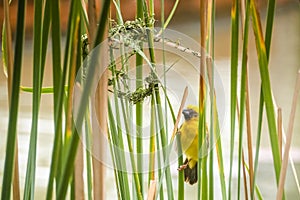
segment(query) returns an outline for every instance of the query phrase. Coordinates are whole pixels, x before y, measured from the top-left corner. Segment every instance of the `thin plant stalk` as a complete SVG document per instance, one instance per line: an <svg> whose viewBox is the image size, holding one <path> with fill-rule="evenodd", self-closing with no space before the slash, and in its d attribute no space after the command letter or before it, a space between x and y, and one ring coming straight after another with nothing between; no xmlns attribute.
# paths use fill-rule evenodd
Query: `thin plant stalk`
<svg viewBox="0 0 300 200"><path fill-rule="evenodd" d="M84 164L83 157L83 146L81 142L80 141L74 163L74 172L73 177L74 181L75 197L79 199L83 199L84 197L84 189L83 184L84 186L83 173ZM77 44L74 48L73 53L74 51L74 55L79 55L74 58L75 63L71 65L73 66L69 75L70 79L69 84L69 92L68 97L72 97L73 95L73 90L75 83L75 79L78 72L79 72L82 61L81 59L82 55L81 40L81 27L79 24L78 28L77 32L74 37L77 37ZM71 107L70 112L74 106L72 102L69 101L73 99L72 98L68 98L69 103L67 104ZM81 18L79 23L80 25L82 21L82 20ZM71 116L73 114L71 114L67 116ZM72 122L71 123L73 126Z"/></svg>
<svg viewBox="0 0 300 200"><path fill-rule="evenodd" d="M122 165L126 164L124 160L120 159L125 157L125 156L120 154L121 152L125 152L118 148L122 147L117 143L124 141L123 140L119 140L117 136L117 130L116 126L114 122L115 122L111 106L110 101L108 101L108 116L110 129L109 134L110 132L109 139L111 140L112 146L112 152L115 159L114 159L116 163L116 169L117 175L118 175L116 179L118 180L117 184L119 189L119 193L122 197L129 198L130 198L129 191L128 180L129 179L124 179L125 177L127 178L127 174L126 173L122 171Z"/></svg>
<svg viewBox="0 0 300 200"><path fill-rule="evenodd" d="M291 145L293 130L294 123L298 97L300 90L300 69L298 72L297 79L295 87L294 93L291 110L289 120L288 130L287 135L283 158L282 163L278 188L276 199L278 200L282 199L284 191L284 188L287 170L288 164L289 153Z"/></svg>
<svg viewBox="0 0 300 200"><path fill-rule="evenodd" d="M25 183L24 195L24 199L30 199L34 196L35 186L36 161L36 151L38 131L38 119L40 103L41 91L41 87L43 78L43 74L42 74L44 66L41 65L41 55L42 49L41 51L42 41L42 14L43 6L41 1L34 1L34 25L33 36L34 34L33 49L33 82L32 115L32 120L30 138L28 157L27 164Z"/></svg>
<svg viewBox="0 0 300 200"><path fill-rule="evenodd" d="M260 95L259 108L258 125L257 130L256 145L255 150L254 167L254 171L253 176L254 174L253 181L252 189L251 193L254 193L254 187L256 180L256 176L258 168L258 163L260 146L261 140L262 122L263 110L264 104L264 100L262 95ZM260 94L262 94L262 90L261 88Z"/></svg>
<svg viewBox="0 0 300 200"><path fill-rule="evenodd" d="M130 159L132 167L135 184L136 189L137 197L139 200L143 199L143 194L142 194L140 189L141 182L140 184L138 175L137 171L137 168L135 160L133 153L133 146L130 133L129 125L127 117L124 115L123 117L125 125L127 141L128 145L128 149L130 153ZM125 114L125 106L123 101L121 101L121 106L123 114Z"/></svg>
<svg viewBox="0 0 300 200"><path fill-rule="evenodd" d="M249 167L249 171L250 189L250 195L252 200L254 199L254 193L252 193L253 189L252 190L254 177L253 156L252 137L251 124L250 105L249 84L248 86L248 73L247 71L246 80L246 115L247 133L247 139L248 151Z"/></svg>
<svg viewBox="0 0 300 200"><path fill-rule="evenodd" d="M230 134L231 132L230 141L230 160L228 188L228 200L232 199L231 198L231 186L232 180L233 158L234 148L235 132L236 112L236 108L237 84L238 54L239 32L239 4L238 0L234 0L232 4L231 17L231 92L230 96L231 100L230 107ZM238 192L239 190L239 185L238 187Z"/></svg>
<svg viewBox="0 0 300 200"><path fill-rule="evenodd" d="M116 146L119 147L123 152L124 150L124 146L121 125L120 110L118 97L116 92L115 92L114 93L114 98L116 113L116 121L118 126L117 126L116 130L112 129L111 131L112 137L113 140L115 135L119 136L118 137L118 143L114 143L119 145ZM115 151L115 155L121 157L116 157L116 161L119 162L120 160L119 167L121 167L120 172L119 179L124 183L120 185L120 187L125 194L126 192L126 196L130 197L129 193L128 178L127 174L123 169L126 165L126 160L124 159L125 155L119 155L119 151ZM118 89L118 85L117 82L119 81L115 71L116 71L116 67L115 63L113 59L113 52L111 48L110 51L110 56L112 64L112 68L111 72L113 77L116 77L114 81L113 82L113 87L115 91L119 90ZM112 119L110 119L109 122L112 123Z"/></svg>
<svg viewBox="0 0 300 200"><path fill-rule="evenodd" d="M93 144L97 144L101 147L97 147L97 145L93 145L93 153L100 156L101 157L103 157L104 153L104 141L102 140L101 139L100 135L107 135L107 99L108 93L107 95L108 85L108 70L105 70L100 78L96 92L96 100L95 104L96 110L96 115L98 119L99 123L100 130L98 133L94 133L93 136ZM104 181L105 177L105 169L103 164L100 160L93 158L93 172L94 194L94 199L99 200L104 199L105 195L105 185ZM105 29L106 31L106 27L104 27Z"/></svg>
<svg viewBox="0 0 300 200"><path fill-rule="evenodd" d="M7 72L7 80L8 98L9 106L11 102L12 86L13 63L12 41L11 34L11 29L9 19L9 1L7 0L3 0L4 14L4 22L2 39L3 61L3 65ZM19 200L20 198L19 174L19 166L18 145L18 139L16 136L15 149L14 161L13 182L13 199L15 200Z"/></svg>
<svg viewBox="0 0 300 200"><path fill-rule="evenodd" d="M88 29L89 37L88 36L89 40L89 43L93 45L92 42L93 42L95 38L97 25L96 4L95 0L88 0L88 9L87 14L88 12L89 25Z"/></svg>
<svg viewBox="0 0 300 200"><path fill-rule="evenodd" d="M273 26L275 11L275 0L269 0L268 3L267 18L265 36L266 54L267 58L267 62L269 62L270 53L272 34L273 30ZM258 165L259 148L260 144L261 135L262 119L264 103L264 97L263 93L262 86L261 86L259 102L260 102L258 120L257 138L256 145L256 153L255 157L254 170L253 185L255 185L256 173ZM254 193L254 188L252 185L252 192L250 193Z"/></svg>
<svg viewBox="0 0 300 200"><path fill-rule="evenodd" d="M74 174L73 176L74 180L75 195L76 199L84 199L84 189L83 184L84 186L83 175L83 147L81 143L78 147L77 153L75 161Z"/></svg>
<svg viewBox="0 0 300 200"><path fill-rule="evenodd" d="M247 91L246 86L247 78L248 48L248 39L249 27L250 7L250 1L247 1L246 4L245 23L242 24L244 24L243 31L243 43L242 64L241 80L240 97L240 113L239 128L239 132L238 153L238 186L237 191L238 189L238 194L237 199L241 198L240 197L240 185L241 177L240 179L241 174L242 154L243 135L246 107L246 93Z"/></svg>
<svg viewBox="0 0 300 200"><path fill-rule="evenodd" d="M20 81L22 66L22 57L24 38L24 28L26 0L23 1L18 1L18 11L17 22L16 35L15 50L15 54L12 73L12 84L9 113L9 121L7 133L6 151L4 168L2 184L2 188L1 199L10 199L11 192L11 186L14 162L15 151L16 141L16 131L18 115L19 99Z"/></svg>
<svg viewBox="0 0 300 200"><path fill-rule="evenodd" d="M93 188L94 199L100 199L104 198L104 172L104 168L101 162L93 157L92 159L94 187ZM95 40L97 24L96 4L95 0L89 0L88 5L88 12L89 24L88 28L89 38L90 44L94 45L93 42ZM101 127L106 127L106 126L102 124L106 124L104 116L105 112L101 112L101 111L102 107L105 106L106 102L106 95L101 95L101 97L99 97L101 92L107 93L105 89L101 91L98 88L97 92L98 91L96 95L97 101L97 113L98 119L101 119ZM93 149L92 151L97 154L101 154L102 152L101 150L103 145L103 141L99 141L99 134L102 134L100 133L94 133L93 135L93 139L94 143L98 143L102 147ZM103 77L100 82L104 81ZM101 105L98 105L99 100L100 102ZM101 84L103 85L103 83L100 83L99 88ZM103 111L105 111L105 109L102 110ZM94 152L97 151L98 149L98 152Z"/></svg>
<svg viewBox="0 0 300 200"><path fill-rule="evenodd" d="M52 59L53 65L52 69L53 79L53 88L54 116L55 136L57 140L55 142L57 146L55 151L60 152L62 144L62 139L61 141L62 135L62 101L64 89L64 82L61 82L62 77L61 60L61 47L60 38L61 40L60 33L60 16L59 12L60 8L58 0L51 1L47 0L45 12L46 13L50 6L51 14L52 20L51 18L52 28ZM51 170L49 179L50 179L48 183L51 183L57 173L59 178L59 173L60 171L58 167L55 173ZM52 191L53 184L48 184L50 190L47 189L48 192ZM52 158L51 162L54 162L56 154L52 154ZM50 198L50 196L47 195L47 198ZM47 4L50 4L49 7Z"/></svg>
<svg viewBox="0 0 300 200"><path fill-rule="evenodd" d="M103 151L104 141L99 139L102 139L98 136L101 135L107 134L106 125L107 101L106 102L107 96L107 72L108 71L104 72L101 78L98 86L96 98L97 100L96 106L97 104L97 114L99 121L99 126L101 127L101 131L97 133L94 133L93 142L96 144L100 145L100 148L95 145L93 145L93 153L96 153L96 155L100 155L100 157L103 157L104 152ZM105 185L104 181L105 177L105 169L103 164L100 160L93 158L93 171L94 195L94 199L104 199L105 195Z"/></svg>
<svg viewBox="0 0 300 200"><path fill-rule="evenodd" d="M164 124L164 116L163 118L161 99L158 85L157 84L154 88L155 101L157 106L158 120L158 126L159 126L162 148L165 148L167 145L167 138L165 129ZM147 29L147 39L149 48L149 52L151 65L150 67L155 70L155 62L156 64L154 49L153 50L154 44L154 38L153 33L151 30ZM165 167L167 187L168 198L170 199L174 199L173 193L173 189L169 165ZM163 151L163 153L164 161L168 161L167 155L165 151ZM148 13L145 19L146 20L151 19L148 17L153 16L153 14L155 14L150 12L150 16ZM153 24L149 24L147 20L147 26L149 28L153 28ZM156 77L156 75L153 71L151 72L154 77ZM150 11L154 12L155 11L151 9ZM151 4L152 0L150 3Z"/></svg>
<svg viewBox="0 0 300 200"><path fill-rule="evenodd" d="M147 200L155 200L156 192L156 181L154 180L153 179L150 183L149 189L148 191Z"/></svg>
<svg viewBox="0 0 300 200"><path fill-rule="evenodd" d="M165 197L164 196L163 184L161 184L163 176L162 163L162 158L161 154L159 154L157 155L158 169L158 178L160 181L160 186L158 186L159 196L161 200L164 200ZM156 137L156 145L158 150L160 150L161 146L160 138L158 137ZM158 134L159 130L158 121L158 117L157 117L156 118L156 131ZM156 116L157 116L157 111L156 110L155 108L156 114L155 112ZM158 196L158 192L157 195L155 196ZM154 97L154 94L153 95Z"/></svg>
<svg viewBox="0 0 300 200"><path fill-rule="evenodd" d="M269 75L268 66L268 62L266 52L266 47L263 38L262 34L262 30L260 22L259 14L254 1L251 0L251 11L254 34L256 39L256 44L257 52L259 59L259 66L262 82L262 86L265 104L266 104L267 120L268 121L269 133L271 143L273 158L277 185L279 181L279 176L281 165L280 155L279 150L277 130L275 116L274 106L271 91L270 79Z"/></svg>
<svg viewBox="0 0 300 200"><path fill-rule="evenodd" d="M216 142L216 150L218 163L219 169L219 174L221 187L222 199L225 200L227 199L226 190L226 186L224 169L224 165L223 158L221 138L220 131L218 114L217 110L216 95L214 95L214 102L213 100L214 106L214 128L214 135Z"/></svg>
<svg viewBox="0 0 300 200"><path fill-rule="evenodd" d="M59 5L57 1L52 1L52 15L53 19L52 23L53 51L53 63L54 97L54 101L57 106L55 106L54 116L55 124L55 131L54 142L53 146L49 177L47 189L46 198L48 200L52 199L53 191L53 183L55 178L57 183L60 181L60 167L61 161L59 156L62 152L62 118L63 105L65 94L65 84L68 71L69 67L69 58L71 46L70 44L72 39L74 36L74 24L75 20L70 20L75 17L76 12L76 1L71 1L70 11L69 16L68 29L66 41L65 55L62 73L60 78L59 72L60 70L60 43L59 44L60 38L58 31L53 31L61 29L57 21L56 23L54 20L58 21L58 11ZM56 191L58 191L58 183L56 185Z"/></svg>
<svg viewBox="0 0 300 200"><path fill-rule="evenodd" d="M75 129L75 133L71 136L70 144L66 152L66 158L63 163L62 177L58 187L58 193L57 198L64 199L65 197L67 188L74 162L74 159L79 140L79 136ZM86 109L88 102L88 97L91 89L92 83L92 78L94 74L95 70L95 67L89 67L88 70L86 78L86 83L83 90L83 94L81 99L80 100L79 108L78 112L79 114L75 119L76 124L80 127L82 126L84 116L82 114ZM110 5L110 0L105 0L103 4L103 7L100 18L99 25L97 33L95 40L94 46L97 46L103 40L104 36L105 27L108 15L108 9ZM92 60L93 58L96 55L92 55Z"/></svg>
<svg viewBox="0 0 300 200"><path fill-rule="evenodd" d="M208 13L210 13L208 23L208 35L209 37L207 47L208 51L211 55L211 59L207 59L207 71L209 83L210 97L210 129L209 140L209 144L213 144L214 142L215 129L214 128L215 123L214 122L215 118L214 113L214 90L214 37L215 15L215 0L210 0L208 4ZM214 171L213 167L214 163L214 152L210 150L209 157L209 188L208 186L209 192L209 196L208 194L209 199L214 199Z"/></svg>
<svg viewBox="0 0 300 200"><path fill-rule="evenodd" d="M141 156L138 156L143 154L143 138L142 134L143 130L143 101L141 101L136 104L136 134L137 136L136 143L137 161L137 167L140 185L141 189L140 188L142 195L143 193L143 173L141 173L143 170L143 161ZM143 88L143 58L140 54L136 54L136 90ZM143 6L144 6L143 0L137 0L136 3L136 18L139 19L144 20L144 10ZM139 47L142 52L143 50L143 42L140 42Z"/></svg>
<svg viewBox="0 0 300 200"><path fill-rule="evenodd" d="M246 164L244 156L244 152L242 149L242 164L243 176L244 186L245 200L248 200L248 190L247 183L246 168L245 170L246 166L245 166Z"/></svg>
<svg viewBox="0 0 300 200"><path fill-rule="evenodd" d="M155 180L155 151L156 147L155 143L156 139L156 131L155 129L156 125L155 120L156 122L155 113L155 102L154 95L152 95L151 98L151 108L150 129L150 145L149 149L150 155L149 161L150 159L149 166L148 184L148 187L150 187L150 183Z"/></svg>
<svg viewBox="0 0 300 200"><path fill-rule="evenodd" d="M90 151L91 147L91 135L90 137L91 131L91 126L89 114L88 109L87 110L85 118L85 129L86 137L85 135L86 143L86 149L85 153L86 157L86 164L87 182L87 186L88 200L92 200L92 188L93 190L92 183L92 161L91 156L92 156Z"/></svg>
<svg viewBox="0 0 300 200"><path fill-rule="evenodd" d="M207 194L206 187L207 183L206 170L206 163L207 157L203 155L202 146L205 142L206 134L206 88L205 80L206 72L206 47L207 25L207 0L203 0L205 1L201 1L200 8L200 17L201 39L201 46L200 53L201 51L200 66L199 89L199 113L198 132L199 130L198 137L198 170L197 168L198 174L198 189L197 196L198 200L203 199L207 199L206 192ZM202 179L202 175L204 175L203 177Z"/></svg>
<svg viewBox="0 0 300 200"><path fill-rule="evenodd" d="M66 104L66 112L65 117L66 115L65 124L65 139L64 144L62 150L62 154L61 159L59 165L64 165L65 155L65 151L69 146L71 137L76 133L73 131L74 123L73 125L72 114L72 109L74 108L73 101L72 101L75 79L78 69L78 61L80 58L80 52L78 52L78 46L79 44L78 35L80 31L79 25L80 23L80 18L76 18L76 21L74 36L72 39L71 48L71 54L74 55L71 59L70 62L70 66L68 76L68 85L69 85L67 93ZM70 186L71 188L71 192L74 196L78 195L76 186L79 185L75 182L78 182L79 177L76 177L79 173L76 172L78 163L75 162L79 160L77 158L78 152L76 148L75 154L75 158L74 165L72 169L72 182ZM60 172L61 171L58 171L57 176L58 178Z"/></svg>
<svg viewBox="0 0 300 200"><path fill-rule="evenodd" d="M163 115L161 105L161 100L158 86L154 88L155 97L155 101L157 106L158 122L158 126L160 131L161 143L163 150L163 162L165 166L164 167L166 175L165 174L167 187L168 199L174 199L173 192L173 188L172 184L170 168L167 162L164 161L168 161L168 152L165 151L168 151L167 145L167 141L166 134L163 121Z"/></svg>
<svg viewBox="0 0 300 200"><path fill-rule="evenodd" d="M137 168L133 152L133 144L131 138L130 131L130 127L128 119L128 113L126 113L125 108L125 102L122 100L124 99L120 99L121 108L123 115L123 119L125 126L128 149L130 153L130 159L132 167L134 180L136 193L139 200L143 198L143 194L141 192L140 188L141 183L139 182L138 171L137 173ZM121 88L120 83L118 80L118 89L120 89Z"/></svg>
<svg viewBox="0 0 300 200"><path fill-rule="evenodd" d="M278 136L279 146L281 161L282 159L282 141L283 143L282 138L282 109L280 108L279 107L277 112L278 114L277 120L278 130Z"/></svg>

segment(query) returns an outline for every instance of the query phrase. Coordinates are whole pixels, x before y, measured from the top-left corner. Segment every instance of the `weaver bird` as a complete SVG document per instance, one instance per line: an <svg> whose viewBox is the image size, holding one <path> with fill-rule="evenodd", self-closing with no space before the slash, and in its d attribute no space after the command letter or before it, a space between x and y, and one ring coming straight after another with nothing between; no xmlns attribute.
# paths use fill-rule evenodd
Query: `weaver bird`
<svg viewBox="0 0 300 200"><path fill-rule="evenodd" d="M178 168L178 170L184 170L184 174L185 182L186 182L192 185L197 182L197 177L198 179L197 173L198 151L198 115L199 117L198 111L198 107L196 106L189 105L187 108L182 111L185 121L181 126L179 129L178 134L180 134L181 141L181 145L182 149L186 156L186 159L183 165Z"/></svg>

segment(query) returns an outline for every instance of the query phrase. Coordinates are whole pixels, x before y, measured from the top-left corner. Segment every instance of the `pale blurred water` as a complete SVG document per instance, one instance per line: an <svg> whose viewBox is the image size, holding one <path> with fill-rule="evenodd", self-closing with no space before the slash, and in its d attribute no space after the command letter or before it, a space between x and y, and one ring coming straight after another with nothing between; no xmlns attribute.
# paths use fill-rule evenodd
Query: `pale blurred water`
<svg viewBox="0 0 300 200"><path fill-rule="evenodd" d="M295 81L297 71L300 67L299 63L300 59L299 55L300 51L300 18L299 7L292 7L278 8L276 12L271 54L270 67L270 74L274 96L278 106L282 107L283 113L283 123L286 131L287 127ZM225 168L226 176L228 176L229 160L229 122L229 105L230 83L230 62L228 59L230 56L230 18L223 18L216 21L215 60L216 66L223 82L226 96L224 102L227 113L222 134L222 139L224 151ZM53 136L53 106L52 95L43 95L41 101L38 142L37 161L36 188L36 195L37 199L44 196L48 178L50 161L51 157ZM31 94L21 92L20 97L20 108L18 124L18 130L20 165L21 188L23 188L25 176L31 123L31 105L32 101ZM257 181L263 196L267 199L274 199L276 194L275 181L272 163L272 159L267 131L268 129L265 122L263 129L262 142L262 149ZM257 125L258 107L259 100L258 96L260 89L260 79L254 40L252 32L250 30L249 67L250 93L252 124L252 131L255 139ZM2 182L8 119L8 108L6 82L4 75L0 73L0 143L0 181ZM32 72L32 41L26 40L23 60L22 83L23 86L31 86ZM195 21L191 20L178 22L174 21L170 28L181 32L199 41L199 35L200 25L197 18ZM298 103L291 154L296 163L296 169L299 177L300 175L300 123L296 123L300 118L300 101ZM300 197L297 192L295 183L290 168L287 175L286 191L288 199L299 199ZM116 198L116 193L114 187L113 170L107 169L106 182L109 184L107 188L112 189L107 191L109 197ZM48 52L44 82L44 86L48 86L52 84L51 59L51 54ZM196 199L197 187L186 185L186 195L187 199ZM188 79L193 79L194 74L189 73L191 69L186 68L183 71L179 64L178 70ZM174 179L174 188L176 188L177 180L176 164L172 164L171 169ZM215 165L215 181L218 185L217 165ZM171 84L178 84L176 79L167 81ZM217 192L216 198L217 200L221 192ZM196 82L192 86L196 87L198 83ZM235 197L235 191L233 191L233 197ZM236 171L234 177L238 176ZM216 190L221 189L217 186Z"/></svg>

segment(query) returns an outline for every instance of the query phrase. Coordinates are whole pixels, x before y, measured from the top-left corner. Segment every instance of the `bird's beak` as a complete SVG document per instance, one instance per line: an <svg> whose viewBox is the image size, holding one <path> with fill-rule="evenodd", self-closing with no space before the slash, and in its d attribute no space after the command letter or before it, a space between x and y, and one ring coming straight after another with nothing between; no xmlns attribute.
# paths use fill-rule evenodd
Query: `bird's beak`
<svg viewBox="0 0 300 200"><path fill-rule="evenodd" d="M190 117L190 110L189 109L185 109L182 111L182 115L183 114L185 119L188 120Z"/></svg>
<svg viewBox="0 0 300 200"><path fill-rule="evenodd" d="M188 109L184 109L182 112L182 114L185 116L190 114L188 113L190 113Z"/></svg>

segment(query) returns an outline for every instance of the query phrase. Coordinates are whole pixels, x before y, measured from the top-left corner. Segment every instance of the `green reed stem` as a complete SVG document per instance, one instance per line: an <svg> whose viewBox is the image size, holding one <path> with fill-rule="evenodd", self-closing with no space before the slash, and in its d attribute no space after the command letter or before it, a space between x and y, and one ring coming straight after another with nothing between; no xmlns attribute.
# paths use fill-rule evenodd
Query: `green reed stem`
<svg viewBox="0 0 300 200"><path fill-rule="evenodd" d="M143 153L143 133L142 135L143 129L143 101L136 103L136 134L137 138L136 141L136 151L138 155L142 155ZM143 58L140 54L136 54L136 88L137 90L141 88L143 88ZM141 189L141 193L143 194L143 173L141 173L143 170L143 161L141 156L137 156L137 167L140 185ZM144 19L143 6L143 0L137 0L136 4L137 8L137 14L136 18L139 19ZM143 50L143 42L140 42L139 47L142 52Z"/></svg>
<svg viewBox="0 0 300 200"><path fill-rule="evenodd" d="M123 114L123 116L126 132L127 141L128 145L128 149L130 154L130 159L132 167L135 184L136 194L137 192L137 198L140 200L144 199L143 198L143 194L142 194L140 189L141 189L138 175L137 170L137 168L133 152L133 146L130 133L130 128L128 119L126 115L125 106L124 102L121 99L121 106ZM119 87L120 89L120 86Z"/></svg>
<svg viewBox="0 0 300 200"><path fill-rule="evenodd" d="M269 62L270 53L272 34L273 30L273 26L275 11L275 0L272 0L268 1L267 19L266 26L265 39L266 51L267 61ZM257 137L256 148L256 153L255 157L254 170L253 185L255 185L256 174L258 165L259 148L260 144L261 135L262 119L264 103L264 97L262 87L261 85L260 96L260 103L258 121ZM252 190L254 190L254 188L252 185ZM254 193L254 191L251 192Z"/></svg>
<svg viewBox="0 0 300 200"><path fill-rule="evenodd" d="M241 80L240 97L240 117L239 132L238 153L238 200L240 197L240 193L241 177L240 179L241 174L242 154L243 135L244 127L245 112L246 102L246 87L247 65L248 59L247 61L248 49L248 37L249 27L250 7L250 1L246 1L246 13L244 27L243 43L242 64Z"/></svg>
<svg viewBox="0 0 300 200"><path fill-rule="evenodd" d="M157 107L158 119L158 126L159 126L162 148L165 148L167 145L167 138L165 129L164 124L164 119L162 111L160 94L158 85L157 84L154 88L155 99ZM147 38L149 49L149 53L151 65L152 73L155 78L156 74L152 71L155 70L155 62L156 64L154 49L154 38L153 33L151 30L147 29ZM168 199L174 199L173 193L173 189L170 170L168 163L164 163L168 165L163 167L167 168L166 169L166 179L167 187ZM165 156L167 155L165 151L163 151L164 161L169 159ZM149 24L148 21L147 22L147 27L152 28L153 28L153 24ZM149 15L144 19L149 21ZM154 16L152 15L155 14L150 12L150 16ZM153 9L152 12L154 12Z"/></svg>
<svg viewBox="0 0 300 200"><path fill-rule="evenodd" d="M210 49L211 58L212 60L209 62L208 67L209 82L210 96L210 127L209 142L209 146L210 146L215 143L214 142L215 128L214 129L215 124L214 120L216 120L214 114L215 107L214 100L214 41L215 33L214 29L215 25L215 0L212 0L211 5L211 17L210 32L208 35L210 39L210 43L208 44L206 49ZM214 199L214 167L213 169L214 163L214 151L210 150L209 153L209 188L208 186L209 192L209 199ZM209 48L209 44L210 44L211 48L212 49Z"/></svg>
<svg viewBox="0 0 300 200"><path fill-rule="evenodd" d="M13 171L15 150L16 136L16 132L18 115L19 99L20 81L22 66L22 57L24 38L24 27L26 0L19 0L18 3L17 27L16 30L15 55L14 59L12 85L12 91L10 100L9 117L9 121L7 133L6 151L4 168L2 186L1 199L3 200L10 199L11 192L11 186Z"/></svg>
<svg viewBox="0 0 300 200"><path fill-rule="evenodd" d="M155 130L156 125L155 120L156 120L155 115L155 102L154 95L152 95L151 98L151 109L150 130L150 149L149 147L150 156L149 161L150 159L149 166L148 184L148 188L151 180L155 180L155 151L156 147L155 143L156 139L156 128Z"/></svg>
<svg viewBox="0 0 300 200"><path fill-rule="evenodd" d="M120 172L121 171L117 170L118 169L116 159L116 155L114 150L114 146L112 145L114 145L111 138L112 135L109 129L108 130L108 137L110 150L112 157L113 166L115 182L116 183L117 191L119 199L121 199L119 198L125 195L123 193L121 196L121 191L120 187L122 183L122 180L121 182L119 174ZM131 196L127 197L130 198L130 197Z"/></svg>
<svg viewBox="0 0 300 200"><path fill-rule="evenodd" d="M219 119L217 109L216 101L216 97L214 97L214 102L213 100L214 106L214 131L215 135L214 135L216 142L216 150L218 162L219 168L219 173L220 181L221 185L222 199L225 200L227 199L226 190L226 185L224 169L223 157L222 148L222 144L220 132Z"/></svg>
<svg viewBox="0 0 300 200"><path fill-rule="evenodd" d="M198 178L198 182L197 199L199 200L203 198L207 198L201 190L206 190L207 178L202 178L202 174L206 176L206 171L202 172L203 168L206 170L206 162L204 158L208 155L203 155L206 154L207 150L203 150L203 143L205 146L206 136L206 81L205 83L207 72L206 52L207 28L207 16L208 2L209 1L205 0L200 2L200 32L201 36L200 41L200 51L201 55L200 60L200 72L199 76L198 95L199 99L198 100L199 109L198 111L199 115L198 122L198 142L197 140L198 145L197 149L198 159L197 170ZM205 165L201 163L205 161ZM208 191L203 191L206 192Z"/></svg>
<svg viewBox="0 0 300 200"><path fill-rule="evenodd" d="M202 181L201 179L202 183L208 183L207 168L207 161L208 157L206 155L202 160ZM208 184L202 184L202 189L201 187L202 194L201 198L204 199L208 199L209 197L208 188Z"/></svg>
<svg viewBox="0 0 300 200"><path fill-rule="evenodd" d="M158 181L159 179L161 183L163 178L164 172L162 168L162 155L159 153L157 154L158 170ZM159 192L159 194L160 200L164 200L164 193L163 184L162 184L157 188ZM160 142L161 138L160 137L156 137L156 144L157 148L156 148L158 152L160 152L161 149L163 149ZM156 127L156 133L160 132L159 131L158 119L157 114L157 109L155 109L156 121L155 125L156 123L155 129ZM158 196L158 192L156 195L156 200ZM155 94L152 94L154 99L155 101L154 95Z"/></svg>
<svg viewBox="0 0 300 200"><path fill-rule="evenodd" d="M108 101L108 112L110 131L110 138L112 142L112 152L115 159L117 172L118 176L117 178L118 182L117 183L121 197L130 198L127 174L124 170L123 172L123 166L124 168L126 164L124 152L123 140L124 139L120 140L118 135L123 133L118 133L118 131L114 122L115 122L114 117L111 106L110 101Z"/></svg>
<svg viewBox="0 0 300 200"><path fill-rule="evenodd" d="M263 119L262 120L263 115L264 101L263 96L263 92L261 87L260 94L259 110L258 121L257 133L256 144L255 156L254 167L254 171L253 184L255 185L256 180L256 176L258 168L258 164L259 154L261 138L262 127L262 123ZM252 188L254 188L253 185ZM250 191L253 192L255 191Z"/></svg>
<svg viewBox="0 0 300 200"><path fill-rule="evenodd" d="M262 81L262 86L264 101L265 101L267 118L269 130L269 134L270 138L273 157L276 179L277 185L279 181L281 163L280 154L279 149L276 122L274 106L272 97L272 93L269 74L268 65L268 61L265 43L263 39L262 31L259 14L256 8L255 1L251 0L251 11L254 35L255 35L256 41L257 54L259 59L259 65L260 73ZM270 29L266 31L271 31ZM283 199L285 199L284 197L283 195Z"/></svg>
<svg viewBox="0 0 300 200"><path fill-rule="evenodd" d="M32 120L30 138L28 157L27 164L25 183L24 194L24 199L32 199L34 195L35 187L35 182L36 160L36 154L38 123L39 108L40 104L41 88L43 78L42 69L45 67L41 65L42 39L42 15L43 5L41 1L36 0L34 3L34 28L33 32L34 36L33 47L33 83L32 116Z"/></svg>
<svg viewBox="0 0 300 200"><path fill-rule="evenodd" d="M52 199L53 188L53 184L55 177L57 183L60 181L60 176L58 176L58 171L60 171L59 163L61 162L62 146L62 115L64 102L66 77L68 72L69 66L68 62L71 54L70 47L71 42L73 39L75 30L75 20L70 20L76 18L76 1L71 1L70 12L69 16L68 29L64 61L63 70L60 78L59 79L61 69L60 65L61 61L60 56L60 35L58 31L60 30L59 22L53 22L59 19L59 4L56 0L52 2L52 22L53 52L53 76L54 86L53 91L57 90L57 94L54 95L54 99L55 107L54 115L55 125L55 132L53 148L48 185L47 190L46 199ZM58 192L58 184L55 185Z"/></svg>
<svg viewBox="0 0 300 200"><path fill-rule="evenodd" d="M154 91L155 93L155 98L157 107L158 119L158 126L160 131L160 135L161 143L163 151L163 155L164 161L168 161L168 153L165 151L168 151L167 143L167 139L165 130L162 109L161 104L161 100L159 90L158 86L157 88L156 86ZM173 188L172 184L170 168L168 163L163 162L166 174L165 176L166 178L167 191L168 195L168 199L174 199L173 192Z"/></svg>
<svg viewBox="0 0 300 200"><path fill-rule="evenodd" d="M85 117L85 129L86 137L85 135L86 141L86 168L87 186L88 200L92 200L92 180L92 162L91 155L92 157L90 150L91 152L91 134L92 132L90 120L90 115L88 111L89 110L88 108Z"/></svg>
<svg viewBox="0 0 300 200"><path fill-rule="evenodd" d="M119 100L117 92L114 92L114 98L116 113L116 118L117 126L116 130L112 128L111 134L112 132L112 137L113 139L116 134L118 136L118 140L117 147L121 148L121 151L124 151L123 135L122 131L121 120L119 103ZM122 167L117 169L121 170L120 172L120 179L122 180L122 184L119 185L122 190L126 195L126 196L130 197L129 190L128 180L128 176L125 169L126 169L126 165L125 154L121 154L118 151L114 153L117 154L117 162L119 162L119 167ZM110 56L112 67L112 76L117 78L116 79L113 83L113 85L114 91L118 91L120 89L118 76L116 74L116 66L114 60L113 52L111 48L110 49ZM110 119L109 123L113 123L112 119ZM122 114L125 115L125 113Z"/></svg>
<svg viewBox="0 0 300 200"><path fill-rule="evenodd" d="M228 199L230 200L231 198L231 184L232 180L233 158L234 149L235 131L236 109L237 84L237 80L238 58L238 54L239 32L239 1L235 0L233 2L231 14L231 95L230 116L231 114L230 121L231 138L230 147L230 164L228 192ZM240 186L238 183L238 198L239 196L239 190Z"/></svg>
<svg viewBox="0 0 300 200"><path fill-rule="evenodd" d="M46 194L47 199L52 199L53 181L57 173L58 168L57 165L57 161L61 147L62 143L62 115L63 97L65 89L64 81L61 82L62 77L61 62L61 56L60 33L60 26L59 5L59 1L55 0L50 3L52 14L52 44L53 80L54 105L54 119L55 133L53 153L52 155L50 172L47 191L47 196ZM66 77L66 71L63 76Z"/></svg>
<svg viewBox="0 0 300 200"><path fill-rule="evenodd" d="M63 163L62 177L58 185L58 190L57 199L64 199L65 197L69 181L73 167L77 148L79 140L78 131L74 130L70 140L70 145L68 145L66 153L66 158ZM77 127L82 127L84 115L88 102L88 98L90 93L91 88L95 71L95 66L89 66L86 79L86 83L83 89L83 93L79 105L78 116L76 116L75 120ZM94 44L96 46L100 44L104 37L105 28L110 4L110 0L105 0L103 4L103 8L101 13L99 25L96 38ZM91 59L94 60L96 55L93 54Z"/></svg>

